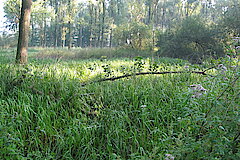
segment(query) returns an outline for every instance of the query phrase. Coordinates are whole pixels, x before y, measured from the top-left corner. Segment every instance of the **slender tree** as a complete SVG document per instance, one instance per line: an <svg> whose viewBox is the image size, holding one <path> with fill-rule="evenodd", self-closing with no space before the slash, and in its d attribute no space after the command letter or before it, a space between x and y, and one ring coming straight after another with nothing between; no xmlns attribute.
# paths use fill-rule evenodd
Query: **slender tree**
<svg viewBox="0 0 240 160"><path fill-rule="evenodd" d="M28 54L27 52L28 44L29 30L30 24L30 20L31 10L32 0L22 0L21 17L20 16L19 27L19 33L18 42L16 58L16 63L24 64L27 63L27 58Z"/></svg>
<svg viewBox="0 0 240 160"><path fill-rule="evenodd" d="M72 45L72 21L71 23L72 15L72 5L71 0L68 0L68 49L71 49Z"/></svg>
<svg viewBox="0 0 240 160"><path fill-rule="evenodd" d="M104 31L105 27L105 23L106 9L105 0L103 0L102 3L102 13L103 11L102 16L102 23L101 38L101 48L104 47L104 33L105 29Z"/></svg>
<svg viewBox="0 0 240 160"><path fill-rule="evenodd" d="M55 5L54 3L55 7L54 5L55 15L55 19L54 34L54 47L57 47L58 45L58 33L59 25L58 27L59 20L58 16L59 8L59 2L56 0L55 1Z"/></svg>
<svg viewBox="0 0 240 160"><path fill-rule="evenodd" d="M92 47L93 35L93 18L94 10L94 6L89 0L89 6L88 4L89 10L90 19L89 26L89 35L90 33L89 40L89 47Z"/></svg>

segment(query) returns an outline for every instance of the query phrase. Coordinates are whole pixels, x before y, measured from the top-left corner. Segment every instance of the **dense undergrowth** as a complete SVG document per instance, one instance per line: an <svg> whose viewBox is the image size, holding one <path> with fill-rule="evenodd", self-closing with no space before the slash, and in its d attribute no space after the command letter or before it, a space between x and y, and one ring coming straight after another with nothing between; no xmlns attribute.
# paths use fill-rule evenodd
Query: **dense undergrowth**
<svg viewBox="0 0 240 160"><path fill-rule="evenodd" d="M152 57L155 59L138 57L134 58L109 59L105 57L90 60L66 59L57 57L39 58L35 51L30 52L30 63L25 66L18 66L12 63L14 58L14 51L0 51L1 62L0 67L0 104L1 108L0 141L0 159L97 159L151 159L155 160L162 159L216 159L240 159L239 142L240 119L239 112L239 68L237 59L228 57L203 63L202 66L190 64L184 60ZM97 82L97 80L115 76L119 76L130 73L147 72L155 72L159 71L185 71L180 74L173 74L134 76L113 81ZM212 67L207 71L208 76L199 74L192 74L191 71L202 71Z"/></svg>

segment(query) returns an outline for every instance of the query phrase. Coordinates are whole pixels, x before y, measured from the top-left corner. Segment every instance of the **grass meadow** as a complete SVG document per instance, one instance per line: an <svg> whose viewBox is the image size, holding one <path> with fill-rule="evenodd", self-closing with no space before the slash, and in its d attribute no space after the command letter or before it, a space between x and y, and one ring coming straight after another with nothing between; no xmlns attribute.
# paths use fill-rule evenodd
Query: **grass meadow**
<svg viewBox="0 0 240 160"><path fill-rule="evenodd" d="M55 159L70 160L161 160L165 159L200 160L236 160L240 159L239 140L240 136L239 79L239 59L229 57L206 61L201 65L191 64L187 61L178 59L162 58L150 52L119 49L74 49L70 51L62 49L52 49L30 48L28 65L21 66L14 64L15 54L15 49L0 50L0 155L1 159L7 159L12 160L17 159L26 160L30 159L45 160ZM120 78L113 81L106 79L114 77L122 76L127 74L132 75L125 78ZM181 71L181 73L151 74L151 72L167 72L169 71ZM145 75L136 75L143 72L150 73ZM192 73L200 71L207 74Z"/></svg>

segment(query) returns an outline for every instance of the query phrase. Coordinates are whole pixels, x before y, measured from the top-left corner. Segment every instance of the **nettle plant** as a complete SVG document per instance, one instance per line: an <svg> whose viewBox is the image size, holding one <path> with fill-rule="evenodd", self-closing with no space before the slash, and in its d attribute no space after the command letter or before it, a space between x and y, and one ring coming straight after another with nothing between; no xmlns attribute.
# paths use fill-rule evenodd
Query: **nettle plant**
<svg viewBox="0 0 240 160"><path fill-rule="evenodd" d="M184 117L180 117L179 120L180 124L188 123L189 128L182 132L181 135L185 135L178 139L183 144L178 146L180 149L171 152L178 157L192 159L240 159L239 149L240 135L239 102L239 58L238 60L239 52L239 46L233 45L226 47L228 48L226 57L221 58L217 60L212 60L210 64L214 66L208 69L211 74L211 76L206 77L206 80L200 84L193 84L189 86L189 94L191 98L187 105ZM190 132L193 136L189 136ZM240 38L237 38L239 43Z"/></svg>

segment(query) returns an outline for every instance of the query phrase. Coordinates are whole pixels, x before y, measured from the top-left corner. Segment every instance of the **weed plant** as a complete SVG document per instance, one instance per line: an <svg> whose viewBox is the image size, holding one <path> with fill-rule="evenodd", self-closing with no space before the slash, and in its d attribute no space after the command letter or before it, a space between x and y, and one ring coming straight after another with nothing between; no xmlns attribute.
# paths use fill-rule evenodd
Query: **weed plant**
<svg viewBox="0 0 240 160"><path fill-rule="evenodd" d="M109 59L104 57L93 60L78 60L46 58L37 59L38 53L31 53L29 65L19 66L10 63L14 55L5 50L0 52L0 75L1 79L0 88L0 146L0 159L87 159L91 160L108 159L150 159L154 160L165 159L240 159L239 144L240 119L239 114L239 68L237 59L227 57L213 62L205 62L202 66L190 64L186 61L167 58L158 58L152 59L138 57L134 58ZM154 71L186 71L180 74L173 74L134 76L113 81L95 82L100 79L132 73L141 72L151 72ZM188 71L203 70L214 66L208 73L213 76L193 74ZM205 89L200 90L191 88L192 85L200 86ZM53 49L48 51L52 53Z"/></svg>

